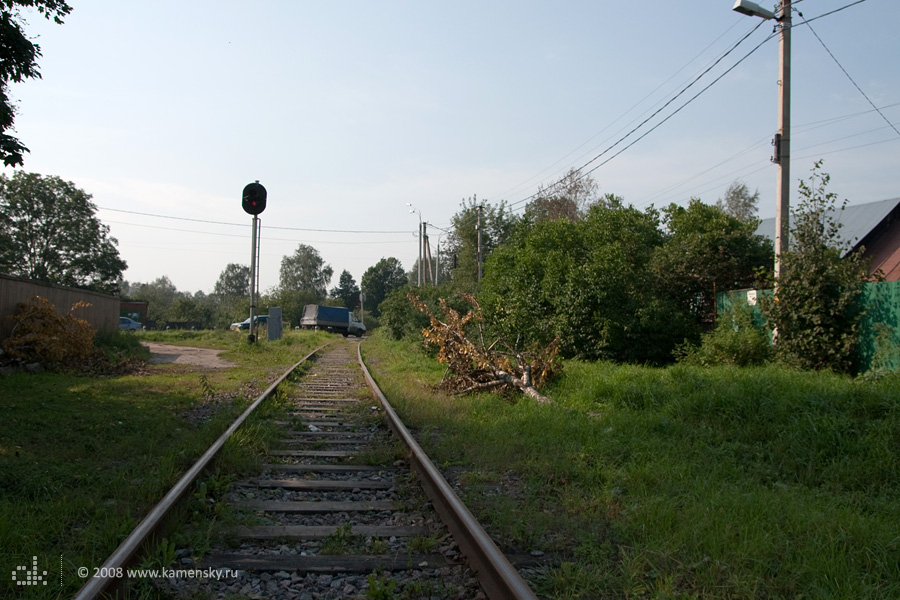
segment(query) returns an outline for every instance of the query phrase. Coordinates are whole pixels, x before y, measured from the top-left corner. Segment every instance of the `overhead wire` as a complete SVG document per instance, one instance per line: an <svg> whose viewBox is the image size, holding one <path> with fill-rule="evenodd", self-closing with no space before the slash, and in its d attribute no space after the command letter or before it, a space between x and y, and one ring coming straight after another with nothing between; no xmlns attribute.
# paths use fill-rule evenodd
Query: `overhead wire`
<svg viewBox="0 0 900 600"><path fill-rule="evenodd" d="M577 169L579 172L583 169L609 152L629 137L664 110L685 93L735 50L759 28L763 22L761 21L716 60L671 98L649 116L610 146ZM604 165L663 124L702 94L752 54L760 47L774 37L774 33L766 38L752 50L688 101L649 130L608 159L587 172L582 173L576 180L580 180L598 168ZM510 204L511 208L524 203L536 197L537 193L528 197Z"/></svg>
<svg viewBox="0 0 900 600"><path fill-rule="evenodd" d="M105 220L104 223L108 223L145 228L186 233L245 239L246 235L185 229L127 222L111 220ZM301 240L285 238L276 238L268 237L267 241L277 241L297 243L336 244L340 245L383 244L407 243L407 240L372 242L318 241ZM275 229L277 227L267 226L267 229ZM194 219L184 219L189 221Z"/></svg>
<svg viewBox="0 0 900 600"><path fill-rule="evenodd" d="M691 176L681 180L657 192L644 199L640 204L646 204L659 197L668 194L678 188L708 173L713 170L746 154L755 150L759 147L768 143L769 136L765 136L752 144L726 158L718 163L707 168Z"/></svg>
<svg viewBox="0 0 900 600"><path fill-rule="evenodd" d="M836 13L842 11L851 7L862 3L867 0L857 0L857 1L834 10L830 11L809 19L793 24L794 28L799 25L807 24L814 21L822 18ZM793 3L795 4L801 0L796 0L798 1Z"/></svg>
<svg viewBox="0 0 900 600"><path fill-rule="evenodd" d="M820 18L831 15L859 4L867 0L860 0L852 3L810 19L800 22L795 25L806 24L810 30L832 59L856 88L872 107L872 109L822 120L795 127L793 132L795 136L799 133L826 126L873 112L877 112L890 128L900 136L900 132L881 110L900 105L900 103L889 104L879 108L865 93L839 61L809 23ZM864 144L836 149L830 151L794 157L801 159L844 152L897 140L893 138L889 140L881 140ZM795 150L795 152L800 152L884 129L885 126L837 138ZM700 176L732 159L727 159L717 165L651 196L651 200L665 194L687 181L694 179ZM746 174L752 174L761 170L761 168ZM797 0L791 4L795 5L803 0ZM797 14L803 19L802 12ZM738 173L744 169L737 169ZM720 176L717 180L724 179Z"/></svg>
<svg viewBox="0 0 900 600"><path fill-rule="evenodd" d="M667 194L671 199L671 194L679 187L760 147L770 136L766 136L720 162L691 176L681 180L657 192L636 201L634 205L639 207L648 205L662 196L665 202ZM695 187L682 192L681 195L697 196L716 187L719 183L736 175L740 177L754 174L768 167L770 160L764 160L743 166L718 176L711 180L702 182ZM800 124L793 127L792 137L796 140L807 132L836 123L870 114L876 111L868 109L833 117ZM883 126L857 134L836 138L811 146L795 149L798 152L823 145L833 143L859 135L875 132L887 128ZM853 150L864 145L833 150L825 154ZM900 106L900 102L879 107L883 110ZM810 156L794 156L798 159L807 158ZM884 142L872 142L876 144Z"/></svg>
<svg viewBox="0 0 900 600"><path fill-rule="evenodd" d="M722 61L734 51L762 25L762 21L736 43L727 51L696 77L686 86L654 112L648 117L609 147L577 169L579 171L594 162L600 158L630 136L664 110L685 93ZM700 92L701 93L710 87L739 64L769 39L775 36L770 36L734 65ZM666 120L676 113L700 95L698 94L684 105L666 118ZM654 128L663 123L665 120L658 124Z"/></svg>
<svg viewBox="0 0 900 600"><path fill-rule="evenodd" d="M892 136L890 139L883 140L861 144L854 146L843 148L801 156L794 157L798 159L811 158L815 158L827 155L839 153L882 144L892 142L898 142L900 139Z"/></svg>
<svg viewBox="0 0 900 600"><path fill-rule="evenodd" d="M888 125L900 136L900 130L892 123L887 118L862 89L835 56L822 39L811 26L809 21L805 21L804 23L823 47L832 59L859 92Z"/></svg>
<svg viewBox="0 0 900 600"><path fill-rule="evenodd" d="M305 228L276 226L267 226L268 229L272 229L290 231L295 231L329 233L370 234L405 234L410 232L407 230L346 230ZM98 206L99 210L104 210L159 218L222 225L244 227L249 227L250 225L243 223L223 222L204 219L199 219L156 214Z"/></svg>
<svg viewBox="0 0 900 600"><path fill-rule="evenodd" d="M660 126L684 108L721 79L763 45L778 35L773 33L765 39L752 50L689 100L650 129L608 158L588 171L581 174L576 181L582 179L621 154ZM580 167L577 171L580 171L606 154L634 133L668 106L704 75L729 54L765 21L761 21L751 32L732 47L709 68L702 73L686 87L659 109L620 139L602 152ZM794 25L802 25L839 12L862 3L867 0L858 0L839 8L803 21ZM539 191L523 199L510 203L510 208L515 208L537 197ZM839 152L884 142L872 142L874 143L845 149L836 150L833 152ZM878 111L893 129L897 129L884 116L880 111ZM793 4L797 4L804 0L796 0Z"/></svg>
<svg viewBox="0 0 900 600"><path fill-rule="evenodd" d="M683 71L739 24L736 22L711 42L696 55L688 61L679 69L670 76L610 123L587 140L547 167L520 183L495 196L501 198L539 177L591 142L646 101ZM646 111L630 122L632 123L648 111Z"/></svg>
<svg viewBox="0 0 900 600"><path fill-rule="evenodd" d="M744 56L686 102L680 106L661 121L623 148L605 160L588 171L582 174L581 178L585 177L612 160L644 138L681 111L723 78L767 42L775 37L775 33L767 37Z"/></svg>

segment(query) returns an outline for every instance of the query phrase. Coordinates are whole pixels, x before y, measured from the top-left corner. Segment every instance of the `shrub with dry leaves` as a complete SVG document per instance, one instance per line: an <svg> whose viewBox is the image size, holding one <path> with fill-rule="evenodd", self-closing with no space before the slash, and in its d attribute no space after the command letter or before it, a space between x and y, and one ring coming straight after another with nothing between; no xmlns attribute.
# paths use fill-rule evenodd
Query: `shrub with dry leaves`
<svg viewBox="0 0 900 600"><path fill-rule="evenodd" d="M73 315L76 310L90 306L90 303L79 302L72 306L68 315L59 315L53 304L43 297L36 296L27 302L17 304L15 313L7 318L14 322L11 336L2 342L3 349L13 358L50 364L64 363L85 360L93 351L94 328L85 320Z"/></svg>
<svg viewBox="0 0 900 600"><path fill-rule="evenodd" d="M442 385L459 393L465 393L496 387L514 388L540 402L550 402L551 399L539 393L536 387L549 379L555 370L558 345L558 340L536 351L526 351L521 348L521 338L512 343L502 337L491 338L491 344L486 342L486 333L481 307L473 296L466 294L461 296L473 307L463 315L448 306L444 298L440 299L442 316L435 315L422 300L411 293L407 296L415 307L429 317L430 326L422 331L426 345L438 346L438 361L446 365L452 377L443 381Z"/></svg>

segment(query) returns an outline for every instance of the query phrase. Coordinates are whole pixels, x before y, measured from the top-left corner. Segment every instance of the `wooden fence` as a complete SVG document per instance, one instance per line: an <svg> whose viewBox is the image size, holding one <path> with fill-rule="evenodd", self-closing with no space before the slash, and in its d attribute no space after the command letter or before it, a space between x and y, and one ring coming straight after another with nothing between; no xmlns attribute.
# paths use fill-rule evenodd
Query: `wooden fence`
<svg viewBox="0 0 900 600"><path fill-rule="evenodd" d="M72 306L80 301L90 303L89 307L78 309L74 315L86 320L97 330L118 328L118 320L120 308L120 300L116 297L90 291L47 284L0 274L0 341L10 335L13 324L11 319L7 318L14 314L18 303L25 302L36 296L44 297L55 306L59 314L68 314Z"/></svg>

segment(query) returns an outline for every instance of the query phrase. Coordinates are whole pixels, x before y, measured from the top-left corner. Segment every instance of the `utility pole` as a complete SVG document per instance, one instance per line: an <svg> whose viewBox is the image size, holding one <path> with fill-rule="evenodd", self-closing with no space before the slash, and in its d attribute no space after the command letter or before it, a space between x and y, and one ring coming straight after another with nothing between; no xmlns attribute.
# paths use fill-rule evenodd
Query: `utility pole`
<svg viewBox="0 0 900 600"><path fill-rule="evenodd" d="M423 234L424 227L422 222L420 220L419 229L419 253L417 277L417 284L420 288L423 283Z"/></svg>
<svg viewBox="0 0 900 600"><path fill-rule="evenodd" d="M410 207L410 213L418 213L419 217L419 226L418 233L419 243L418 247L419 257L417 273L417 284L420 288L423 283L423 268L422 264L423 256L423 234L424 230L422 216L420 211L414 207L411 203L407 203L407 206Z"/></svg>
<svg viewBox="0 0 900 600"><path fill-rule="evenodd" d="M482 228L481 224L482 216L482 205L477 206L477 260L478 268L477 281L480 282L482 278L483 272L482 266L483 262L482 241Z"/></svg>
<svg viewBox="0 0 900 600"><path fill-rule="evenodd" d="M761 18L765 20L774 19L779 29L778 129L775 135L773 162L777 164L776 185L775 248L774 273L776 290L781 273L781 256L789 247L790 167L790 121L792 4L791 0L781 0L777 13L761 7L751 0L736 0L732 10L742 14Z"/></svg>
<svg viewBox="0 0 900 600"><path fill-rule="evenodd" d="M791 31L792 25L791 0L782 0L780 15L777 19L780 27L779 44L779 107L778 111L779 127L776 137L775 158L777 165L775 255L774 274L776 283L781 277L781 254L789 249L790 164L790 121L791 67Z"/></svg>
<svg viewBox="0 0 900 600"><path fill-rule="evenodd" d="M432 278L432 269L430 245L427 234L427 222L423 222L422 227L423 227L422 236L423 258L427 265L427 271L423 270L423 281L426 285Z"/></svg>

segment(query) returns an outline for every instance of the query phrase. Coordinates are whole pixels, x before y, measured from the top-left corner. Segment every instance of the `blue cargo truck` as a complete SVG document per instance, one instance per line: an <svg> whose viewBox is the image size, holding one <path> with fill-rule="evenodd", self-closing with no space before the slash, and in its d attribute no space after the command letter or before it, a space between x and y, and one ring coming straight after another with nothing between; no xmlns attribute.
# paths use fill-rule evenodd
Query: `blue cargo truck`
<svg viewBox="0 0 900 600"><path fill-rule="evenodd" d="M315 305L305 305L300 322L301 329L321 329L340 333L345 336L352 335L362 337L366 330L364 324L358 320L352 312L346 308Z"/></svg>

